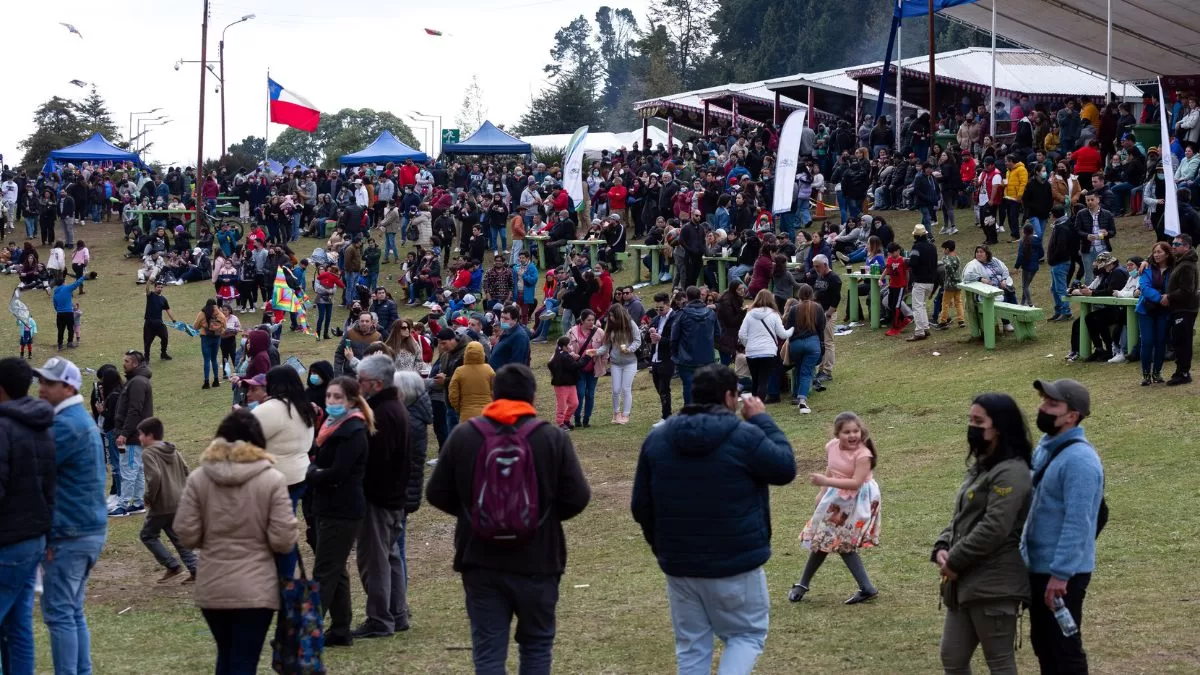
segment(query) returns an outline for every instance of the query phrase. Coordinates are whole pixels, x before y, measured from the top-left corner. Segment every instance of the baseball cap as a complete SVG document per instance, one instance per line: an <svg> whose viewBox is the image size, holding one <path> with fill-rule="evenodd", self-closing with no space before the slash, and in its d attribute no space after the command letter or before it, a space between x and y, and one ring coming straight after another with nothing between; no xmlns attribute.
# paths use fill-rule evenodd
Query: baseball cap
<svg viewBox="0 0 1200 675"><path fill-rule="evenodd" d="M52 382L58 382L66 384L79 391L82 384L81 372L77 366L69 360L57 356L49 359L42 368L34 369L34 371L40 379Z"/></svg>
<svg viewBox="0 0 1200 675"><path fill-rule="evenodd" d="M241 383L245 386L266 386L266 375L261 373L251 378L241 380Z"/></svg>
<svg viewBox="0 0 1200 675"><path fill-rule="evenodd" d="M498 313L502 311L504 307L502 303L495 303L492 307L492 311Z"/></svg>
<svg viewBox="0 0 1200 675"><path fill-rule="evenodd" d="M1052 381L1034 380L1033 387L1048 398L1057 401L1061 401L1067 404L1070 409L1078 412L1081 416L1086 417L1090 414L1090 395L1088 389L1081 383L1072 379L1061 379Z"/></svg>
<svg viewBox="0 0 1200 675"><path fill-rule="evenodd" d="M453 330L449 328L443 328L437 333L436 338L439 340L452 340L456 338L455 334Z"/></svg>
<svg viewBox="0 0 1200 675"><path fill-rule="evenodd" d="M437 314L443 313L443 309L440 304L435 303L430 309L430 313L439 313Z"/></svg>
<svg viewBox="0 0 1200 675"><path fill-rule="evenodd" d="M477 301L476 297L472 294L468 293L463 298L464 304L468 305L473 304Z"/></svg>

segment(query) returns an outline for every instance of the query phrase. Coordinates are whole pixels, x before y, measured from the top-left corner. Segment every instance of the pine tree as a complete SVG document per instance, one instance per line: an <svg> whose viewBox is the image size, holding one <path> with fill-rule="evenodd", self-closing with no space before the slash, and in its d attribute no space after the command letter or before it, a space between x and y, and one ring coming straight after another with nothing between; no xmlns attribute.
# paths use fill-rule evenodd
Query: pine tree
<svg viewBox="0 0 1200 675"><path fill-rule="evenodd" d="M78 117L87 137L94 133L99 133L111 142L120 142L119 133L112 119L111 114L104 99L99 95L95 86L93 85L88 96L76 105Z"/></svg>
<svg viewBox="0 0 1200 675"><path fill-rule="evenodd" d="M17 146L25 151L21 164L27 171L39 171L52 151L77 143L85 138L85 128L76 111L76 106L69 100L55 96L36 108L34 115L34 131Z"/></svg>
<svg viewBox="0 0 1200 675"><path fill-rule="evenodd" d="M470 83L465 91L462 105L455 119L455 123L460 131L460 139L465 139L479 129L487 117L487 109L482 88L479 83L477 74L473 74Z"/></svg>

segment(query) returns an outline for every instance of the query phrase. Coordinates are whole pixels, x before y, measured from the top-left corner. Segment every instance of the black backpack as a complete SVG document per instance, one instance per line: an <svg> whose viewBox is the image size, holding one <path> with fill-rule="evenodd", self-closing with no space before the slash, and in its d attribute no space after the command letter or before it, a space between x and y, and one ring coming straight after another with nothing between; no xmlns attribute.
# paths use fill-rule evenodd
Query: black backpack
<svg viewBox="0 0 1200 675"><path fill-rule="evenodd" d="M1065 443L1054 451L1040 470L1035 473L1032 484L1034 489L1036 489L1050 465L1061 452L1068 447L1074 444L1084 442L1078 438ZM1098 537L1106 525L1109 517L1109 510L1107 506L1106 501L1103 496L1097 514L1097 523L1095 536Z"/></svg>

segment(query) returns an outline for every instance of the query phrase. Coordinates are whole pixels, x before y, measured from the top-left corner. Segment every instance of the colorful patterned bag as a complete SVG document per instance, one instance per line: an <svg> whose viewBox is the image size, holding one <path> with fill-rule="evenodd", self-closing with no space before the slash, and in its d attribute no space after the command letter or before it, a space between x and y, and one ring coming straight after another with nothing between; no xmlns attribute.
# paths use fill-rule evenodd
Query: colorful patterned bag
<svg viewBox="0 0 1200 675"><path fill-rule="evenodd" d="M327 672L322 661L324 642L323 615L318 582L307 579L302 557L298 557L300 578L281 580L281 605L275 635L272 641L272 667L275 672L284 675L322 675Z"/></svg>

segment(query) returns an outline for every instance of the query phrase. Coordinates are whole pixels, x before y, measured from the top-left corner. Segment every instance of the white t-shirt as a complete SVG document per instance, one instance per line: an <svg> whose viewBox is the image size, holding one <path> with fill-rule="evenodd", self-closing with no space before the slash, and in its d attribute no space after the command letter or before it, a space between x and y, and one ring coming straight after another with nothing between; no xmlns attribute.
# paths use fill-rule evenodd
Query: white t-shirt
<svg viewBox="0 0 1200 675"><path fill-rule="evenodd" d="M16 182L11 180L7 180L0 184L0 193L4 202L16 203L18 196L18 186Z"/></svg>

